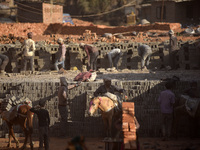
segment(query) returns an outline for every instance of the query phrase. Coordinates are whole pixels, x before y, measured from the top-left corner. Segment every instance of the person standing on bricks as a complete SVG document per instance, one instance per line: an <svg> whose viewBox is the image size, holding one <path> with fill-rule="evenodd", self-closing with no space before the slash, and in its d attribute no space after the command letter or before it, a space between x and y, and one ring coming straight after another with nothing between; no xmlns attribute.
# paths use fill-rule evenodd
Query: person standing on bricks
<svg viewBox="0 0 200 150"><path fill-rule="evenodd" d="M30 32L27 34L28 38L29 39L25 40L24 45L24 71L26 71L27 67L27 63L29 59L30 62L31 71L34 71L34 57L36 48L35 47L35 42L32 40L33 34L34 33Z"/></svg>
<svg viewBox="0 0 200 150"><path fill-rule="evenodd" d="M58 65L62 65L62 68L65 69L65 61L66 47L62 38L59 38L57 41L58 45L59 43L59 48L57 53L56 54L56 61L54 65L55 65L55 68L58 72L59 70Z"/></svg>
<svg viewBox="0 0 200 150"><path fill-rule="evenodd" d="M5 74L5 72L6 74L5 69L9 61L9 59L6 55L2 54L0 54L0 74Z"/></svg>
<svg viewBox="0 0 200 150"><path fill-rule="evenodd" d="M80 49L81 48L86 52L88 61L88 70L92 69L92 70L96 71L97 69L96 65L97 61L97 58L99 54L98 49L97 47L89 45L83 44L85 43L80 43L79 47L80 45Z"/></svg>
<svg viewBox="0 0 200 150"><path fill-rule="evenodd" d="M60 77L60 86L58 92L58 106L59 112L61 119L61 136L66 136L66 128L68 115L67 104L67 99L68 101L67 94L68 90L70 90L75 87L79 86L79 84L75 84L69 85L68 84L65 77Z"/></svg>
<svg viewBox="0 0 200 150"><path fill-rule="evenodd" d="M147 46L149 45L144 44L140 45L139 43L138 50L138 54L141 58L141 70L147 70L147 66L149 65L150 59L152 52L151 47Z"/></svg>

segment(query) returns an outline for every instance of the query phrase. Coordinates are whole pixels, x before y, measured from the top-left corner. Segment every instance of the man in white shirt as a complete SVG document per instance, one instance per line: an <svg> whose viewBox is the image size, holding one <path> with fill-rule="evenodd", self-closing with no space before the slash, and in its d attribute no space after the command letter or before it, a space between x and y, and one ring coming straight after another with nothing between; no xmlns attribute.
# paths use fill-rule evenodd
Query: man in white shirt
<svg viewBox="0 0 200 150"><path fill-rule="evenodd" d="M111 69L113 65L116 69L118 69L118 65L117 67L120 58L122 55L121 50L119 48L115 48L113 49L107 54L109 61L109 66Z"/></svg>
<svg viewBox="0 0 200 150"><path fill-rule="evenodd" d="M28 38L29 39L25 40L24 45L24 70L25 72L27 68L27 64L28 60L30 61L31 71L34 71L34 60L35 48L36 50L35 45L35 43L32 39L33 34L31 33L33 32L30 32L27 34Z"/></svg>

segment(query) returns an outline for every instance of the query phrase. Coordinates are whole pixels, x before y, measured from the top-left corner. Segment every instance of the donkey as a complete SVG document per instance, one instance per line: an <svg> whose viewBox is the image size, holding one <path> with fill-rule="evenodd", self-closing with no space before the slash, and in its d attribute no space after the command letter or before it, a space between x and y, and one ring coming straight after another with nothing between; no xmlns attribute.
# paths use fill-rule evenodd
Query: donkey
<svg viewBox="0 0 200 150"><path fill-rule="evenodd" d="M93 98L90 102L90 105L89 112L88 112L90 116L93 116L97 109L99 108L101 111L102 118L105 126L106 131L106 135L107 137L111 137L112 121L113 117L119 113L115 113L115 109L114 109L116 106L113 101L113 100L109 99L111 98L105 97L97 97ZM120 109L118 112L120 113Z"/></svg>
<svg viewBox="0 0 200 150"><path fill-rule="evenodd" d="M22 150L26 148L26 144L27 144L28 137L30 137L30 144L31 150L33 150L32 134L33 130L33 114L30 110L31 107L25 104L26 105L20 105L18 109L18 115L16 116L11 120L10 121L9 117L5 117L10 115L8 114L11 112L5 111L1 111L0 109L0 114L2 115L2 119L5 120L6 123L8 127L9 131L9 141L7 147L10 147L11 145L11 135L16 143L16 147L19 148L19 142L17 138L15 137L13 129L13 125L20 125L24 132L25 136L24 144L23 145L21 149L23 149ZM17 107L16 105L15 107Z"/></svg>

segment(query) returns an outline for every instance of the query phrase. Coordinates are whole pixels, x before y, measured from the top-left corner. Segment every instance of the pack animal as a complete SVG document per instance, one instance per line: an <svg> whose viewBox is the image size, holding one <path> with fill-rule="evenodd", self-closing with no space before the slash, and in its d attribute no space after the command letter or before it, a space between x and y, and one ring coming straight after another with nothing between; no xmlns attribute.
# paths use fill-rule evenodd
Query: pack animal
<svg viewBox="0 0 200 150"><path fill-rule="evenodd" d="M111 98L105 97L97 97L93 98L90 102L89 115L92 116L93 116L95 112L99 109L101 110L101 113L102 117L105 127L106 131L106 135L107 137L111 137L112 120L115 114L115 110L114 107L116 107L116 106L113 101L113 100L109 99Z"/></svg>
<svg viewBox="0 0 200 150"><path fill-rule="evenodd" d="M33 130L33 113L29 110L31 107L27 105L21 105L18 109L18 114L11 120L10 121L8 117L5 116L9 114L9 112L8 111L4 111L0 110L0 114L1 114L3 121L4 119L8 127L9 131L9 141L7 147L10 147L11 145L11 136L12 136L16 144L16 147L19 148L19 142L17 138L15 137L13 129L13 125L20 125L24 132L25 136L24 144L23 145L21 149L23 149L22 150L26 148L27 140L28 142L28 137L30 137L30 144L31 150L33 150L32 134ZM1 107L1 102L0 105ZM15 107L17 107L16 105Z"/></svg>

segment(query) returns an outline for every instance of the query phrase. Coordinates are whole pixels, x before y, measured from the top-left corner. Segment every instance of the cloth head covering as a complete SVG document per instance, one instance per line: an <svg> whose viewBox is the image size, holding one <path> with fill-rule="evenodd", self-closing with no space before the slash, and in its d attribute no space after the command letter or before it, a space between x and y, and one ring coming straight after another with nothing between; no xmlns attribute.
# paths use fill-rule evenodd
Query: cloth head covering
<svg viewBox="0 0 200 150"><path fill-rule="evenodd" d="M174 35L174 31L173 30L169 30L169 32L167 32L171 35Z"/></svg>
<svg viewBox="0 0 200 150"><path fill-rule="evenodd" d="M62 38L58 38L57 42L60 44L62 44L64 40Z"/></svg>
<svg viewBox="0 0 200 150"><path fill-rule="evenodd" d="M68 86L68 84L65 77L60 77L60 82L62 86Z"/></svg>
<svg viewBox="0 0 200 150"><path fill-rule="evenodd" d="M84 47L85 44L84 43L80 43L79 45L80 47Z"/></svg>
<svg viewBox="0 0 200 150"><path fill-rule="evenodd" d="M31 32L27 33L28 38L32 38L33 34L34 33Z"/></svg>
<svg viewBox="0 0 200 150"><path fill-rule="evenodd" d="M45 106L46 100L40 100L39 103L40 106L43 107Z"/></svg>
<svg viewBox="0 0 200 150"><path fill-rule="evenodd" d="M111 82L111 79L109 77L105 77L104 79L103 77L104 82Z"/></svg>

